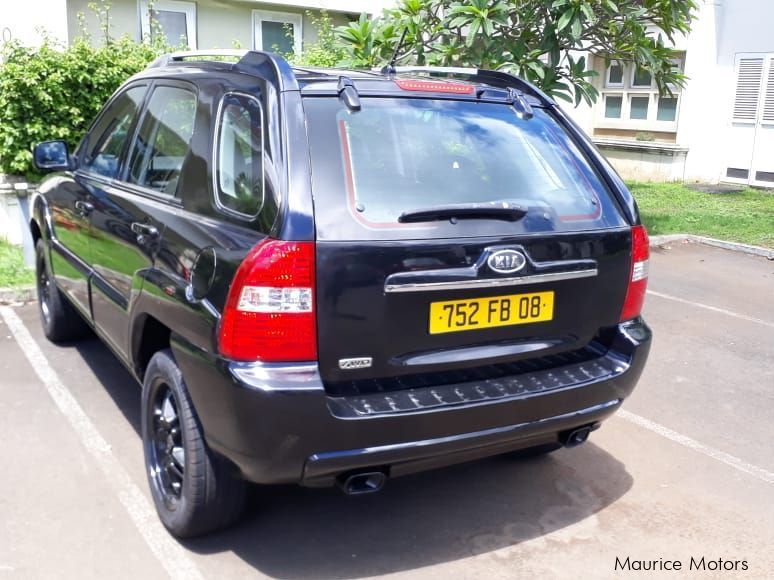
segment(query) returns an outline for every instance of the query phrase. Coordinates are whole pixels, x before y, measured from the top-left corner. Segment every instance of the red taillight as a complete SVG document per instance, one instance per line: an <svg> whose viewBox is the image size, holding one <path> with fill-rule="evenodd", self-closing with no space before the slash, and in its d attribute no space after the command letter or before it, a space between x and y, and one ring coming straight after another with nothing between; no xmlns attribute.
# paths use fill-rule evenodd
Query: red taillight
<svg viewBox="0 0 774 580"><path fill-rule="evenodd" d="M620 319L622 322L635 318L640 314L643 304L647 287L649 260L649 240L647 232L644 226L640 225L632 227L632 257L628 287L625 300Z"/></svg>
<svg viewBox="0 0 774 580"><path fill-rule="evenodd" d="M475 88L474 85L442 81L422 80L416 80L400 79L395 81L398 86L403 90L408 91L415 91L458 94L473 94Z"/></svg>
<svg viewBox="0 0 774 580"><path fill-rule="evenodd" d="M231 285L219 328L219 348L222 355L231 360L281 362L308 361L317 359L316 326L314 307L315 263L314 242L301 242L283 241L267 238L250 250L238 269Z"/></svg>

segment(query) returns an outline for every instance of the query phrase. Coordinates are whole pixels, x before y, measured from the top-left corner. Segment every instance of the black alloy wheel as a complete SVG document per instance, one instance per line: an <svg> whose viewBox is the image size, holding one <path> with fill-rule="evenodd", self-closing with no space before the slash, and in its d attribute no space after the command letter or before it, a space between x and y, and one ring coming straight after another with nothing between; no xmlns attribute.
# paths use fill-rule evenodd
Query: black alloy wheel
<svg viewBox="0 0 774 580"><path fill-rule="evenodd" d="M200 423L181 371L171 350L165 349L155 353L150 360L144 374L142 400L142 435L147 475L154 503L162 523L175 537L186 538L210 532L229 525L238 519L244 505L246 486L233 465L209 449Z"/></svg>
<svg viewBox="0 0 774 580"><path fill-rule="evenodd" d="M167 384L161 383L156 387L152 403L149 409L151 414L149 421L153 432L148 444L149 463L148 467L157 493L161 496L168 509L175 509L175 505L180 499L184 484L185 466L185 453L180 426L180 421L177 402L174 394Z"/></svg>

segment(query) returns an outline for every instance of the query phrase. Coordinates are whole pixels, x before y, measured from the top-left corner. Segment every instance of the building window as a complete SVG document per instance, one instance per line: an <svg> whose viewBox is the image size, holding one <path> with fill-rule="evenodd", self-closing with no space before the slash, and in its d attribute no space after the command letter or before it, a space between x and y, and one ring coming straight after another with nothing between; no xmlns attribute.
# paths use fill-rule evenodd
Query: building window
<svg viewBox="0 0 774 580"><path fill-rule="evenodd" d="M253 12L254 34L254 49L263 50L281 54L300 53L302 45L302 18L301 14L279 12L255 11Z"/></svg>
<svg viewBox="0 0 774 580"><path fill-rule="evenodd" d="M610 64L607 69L606 82L606 87L623 87L624 83L624 65L616 62Z"/></svg>
<svg viewBox="0 0 774 580"><path fill-rule="evenodd" d="M652 84L652 76L650 72L638 66L632 66L632 79L631 86L638 88L650 88Z"/></svg>
<svg viewBox="0 0 774 580"><path fill-rule="evenodd" d="M676 132L679 111L680 91L679 87L671 86L674 95L660 95L650 72L631 63L624 63L613 61L605 66L600 102L597 106L595 126L599 128L641 131ZM674 62L675 68L682 69L684 56Z"/></svg>
<svg viewBox="0 0 774 580"><path fill-rule="evenodd" d="M674 97L659 97L659 100L657 116L657 120L660 121L674 122L676 120L677 104L678 99Z"/></svg>
<svg viewBox="0 0 774 580"><path fill-rule="evenodd" d="M605 95L605 118L612 119L620 119L622 111L622 96L618 95Z"/></svg>
<svg viewBox="0 0 774 580"><path fill-rule="evenodd" d="M630 98L630 119L645 120L648 118L648 111L650 99L650 96L636 96L632 95Z"/></svg>
<svg viewBox="0 0 774 580"><path fill-rule="evenodd" d="M196 13L196 4L193 2L177 0L156 0L152 2L141 0L140 6L141 10L141 34L143 39L155 39L157 35L162 35L169 45L175 47L184 47L195 50L197 46L196 32L197 28Z"/></svg>

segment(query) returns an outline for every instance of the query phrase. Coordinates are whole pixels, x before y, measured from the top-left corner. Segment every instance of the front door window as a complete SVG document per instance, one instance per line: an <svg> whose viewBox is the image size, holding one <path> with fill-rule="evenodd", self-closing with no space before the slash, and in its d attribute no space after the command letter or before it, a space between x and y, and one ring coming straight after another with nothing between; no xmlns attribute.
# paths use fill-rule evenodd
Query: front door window
<svg viewBox="0 0 774 580"><path fill-rule="evenodd" d="M109 178L116 178L118 174L119 164L122 152L129 136L129 130L139 109L146 91L146 86L133 86L120 95L109 105L91 130L81 167L93 173Z"/></svg>

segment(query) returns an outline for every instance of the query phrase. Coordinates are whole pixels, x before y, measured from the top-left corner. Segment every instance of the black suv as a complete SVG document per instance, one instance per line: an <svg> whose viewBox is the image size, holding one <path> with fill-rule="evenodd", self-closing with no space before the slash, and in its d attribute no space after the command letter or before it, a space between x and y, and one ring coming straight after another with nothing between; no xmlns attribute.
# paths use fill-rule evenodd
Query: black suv
<svg viewBox="0 0 774 580"><path fill-rule="evenodd" d="M502 72L471 69L415 68L379 72L293 68L276 54L249 52L166 55L122 86L105 107L73 155L57 140L37 145L34 155L38 169L51 171L34 200L31 228L36 242L40 314L48 338L67 341L92 328L142 384L142 437L151 492L163 523L177 537L201 534L232 522L240 514L246 482L341 486L349 494L378 491L389 477L509 451L543 452L580 443L631 394L648 354L651 332L639 316L647 282L648 240L631 194L603 157L553 101L527 82Z"/></svg>

